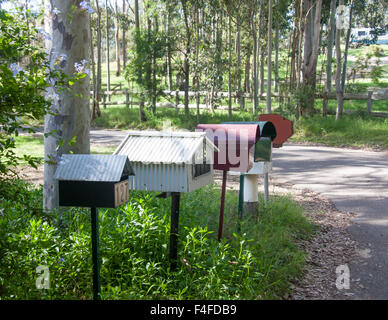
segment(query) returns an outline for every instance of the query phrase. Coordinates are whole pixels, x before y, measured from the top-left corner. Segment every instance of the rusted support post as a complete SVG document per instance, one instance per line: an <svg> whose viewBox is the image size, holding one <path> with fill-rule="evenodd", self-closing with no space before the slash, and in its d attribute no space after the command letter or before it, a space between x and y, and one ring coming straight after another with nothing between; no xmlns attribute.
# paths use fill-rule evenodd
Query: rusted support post
<svg viewBox="0 0 388 320"><path fill-rule="evenodd" d="M227 171L225 170L223 170L222 186L221 197L220 213L219 220L218 240L219 241L221 241L223 228L224 207L225 201L226 186L227 176Z"/></svg>

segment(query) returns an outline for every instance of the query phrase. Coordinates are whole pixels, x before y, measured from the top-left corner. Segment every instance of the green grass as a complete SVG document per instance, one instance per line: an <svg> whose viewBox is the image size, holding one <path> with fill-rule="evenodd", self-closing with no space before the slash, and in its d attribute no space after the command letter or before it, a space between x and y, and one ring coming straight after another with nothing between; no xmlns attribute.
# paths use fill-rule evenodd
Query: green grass
<svg viewBox="0 0 388 320"><path fill-rule="evenodd" d="M43 161L44 153L44 147L43 136L34 136L20 135L15 137L15 142L16 148L14 149L16 156L21 157L26 154L39 159ZM91 144L91 154L111 154L116 148L116 146L110 146Z"/></svg>
<svg viewBox="0 0 388 320"><path fill-rule="evenodd" d="M358 116L345 116L341 119L335 122L335 116L328 116L326 119L319 116L299 120L294 123L295 133L290 141L297 141L302 142L306 141L316 143L332 146L343 147L367 147L379 149L388 149L388 119Z"/></svg>
<svg viewBox="0 0 388 320"><path fill-rule="evenodd" d="M261 202L259 220L246 217L242 224L240 234L236 234L237 216L237 193L227 191L223 241L219 243L216 238L219 208L220 190L211 185L182 196L181 207L178 254L181 259L176 270L171 271L168 256L170 199L157 199L154 193L132 192L129 203L117 209L99 210L101 260L101 290L103 299L281 299L288 290L290 283L301 276L306 256L297 244L298 240L310 238L315 229L304 216L302 209L286 197L272 199L265 210ZM0 201L3 212L0 218L0 299L92 299L92 279L90 214L88 210L71 208L62 213L61 225L58 221L58 214L48 214L41 211L42 194L40 190L19 181L13 181L0 183ZM50 271L50 290L37 290L35 284L37 276L36 269L40 265L47 265Z"/></svg>

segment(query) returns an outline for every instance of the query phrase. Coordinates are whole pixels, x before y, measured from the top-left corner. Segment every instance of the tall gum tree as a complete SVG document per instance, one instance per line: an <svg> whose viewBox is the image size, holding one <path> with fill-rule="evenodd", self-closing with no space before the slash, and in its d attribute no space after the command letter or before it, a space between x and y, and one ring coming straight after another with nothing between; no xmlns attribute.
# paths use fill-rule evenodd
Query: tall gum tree
<svg viewBox="0 0 388 320"><path fill-rule="evenodd" d="M321 17L322 0L305 0L304 3L305 20L304 37L304 43L303 58L302 71L303 91L305 95L300 106L300 113L302 116L306 114L312 114L314 111L314 103L315 101L314 96L316 84L316 70L318 58L319 44L321 25L320 21Z"/></svg>
<svg viewBox="0 0 388 320"><path fill-rule="evenodd" d="M69 90L61 91L53 84L48 93L53 100L50 113L46 114L44 129L45 133L54 133L44 137L44 171L43 204L44 209L51 210L58 207L58 183L53 177L59 160L62 154L72 153L83 154L90 153L90 143L89 139L90 121L89 92L90 73L87 60L90 56L89 12L87 8L81 8L79 0L62 1L58 0L45 0L45 30L50 36L50 40L46 40L46 48L49 55L50 69L59 69L71 78L78 71L85 72L86 76L73 84ZM75 144L70 142L75 140Z"/></svg>

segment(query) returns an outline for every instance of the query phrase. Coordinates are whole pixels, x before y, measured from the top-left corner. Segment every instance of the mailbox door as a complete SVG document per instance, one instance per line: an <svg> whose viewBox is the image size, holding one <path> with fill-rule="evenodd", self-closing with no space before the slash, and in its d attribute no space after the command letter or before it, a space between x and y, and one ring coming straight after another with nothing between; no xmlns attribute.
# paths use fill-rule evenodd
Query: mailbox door
<svg viewBox="0 0 388 320"><path fill-rule="evenodd" d="M114 207L117 207L129 201L129 184L128 180L125 180L114 184L114 194L115 200Z"/></svg>

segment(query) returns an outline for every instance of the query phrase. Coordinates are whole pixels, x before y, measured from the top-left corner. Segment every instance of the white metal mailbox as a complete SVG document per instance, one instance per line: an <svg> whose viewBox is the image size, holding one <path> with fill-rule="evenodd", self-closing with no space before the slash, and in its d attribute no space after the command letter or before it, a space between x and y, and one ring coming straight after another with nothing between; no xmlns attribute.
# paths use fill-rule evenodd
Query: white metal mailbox
<svg viewBox="0 0 388 320"><path fill-rule="evenodd" d="M114 153L127 156L136 174L133 178L129 180L129 189L134 190L138 190L168 192L191 192L213 182L213 158L214 150L218 150L208 138L204 132L169 132L147 131L131 131L119 146Z"/></svg>

